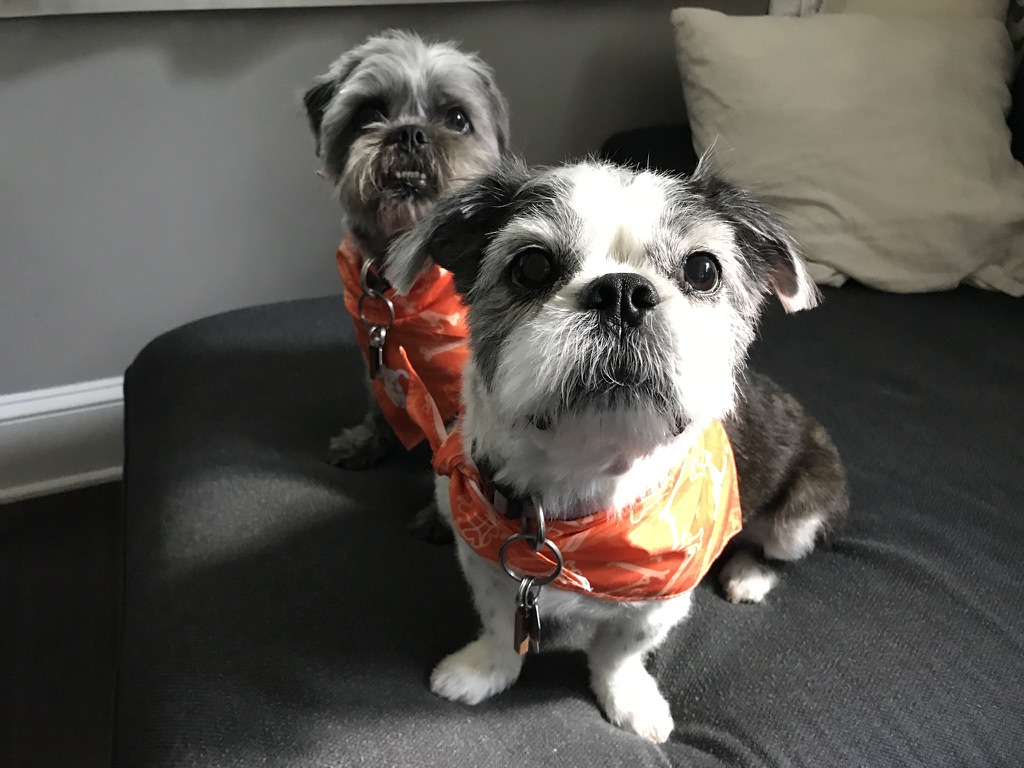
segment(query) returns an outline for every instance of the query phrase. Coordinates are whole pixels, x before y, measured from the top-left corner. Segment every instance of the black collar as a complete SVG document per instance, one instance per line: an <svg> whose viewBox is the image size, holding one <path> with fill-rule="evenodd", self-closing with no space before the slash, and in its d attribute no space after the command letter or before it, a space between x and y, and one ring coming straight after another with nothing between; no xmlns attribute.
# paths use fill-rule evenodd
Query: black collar
<svg viewBox="0 0 1024 768"><path fill-rule="evenodd" d="M532 497L517 494L508 486L492 480L496 472L490 463L485 460L474 460L481 479L481 490L494 510L508 519L520 519L524 516L536 518L536 508ZM568 513L552 516L549 510L545 510L545 516L548 521L557 520L569 521L588 516L592 511L578 509L570 509Z"/></svg>
<svg viewBox="0 0 1024 768"><path fill-rule="evenodd" d="M482 485L481 489L488 501L497 512L509 519L520 519L525 512L528 516L534 516L533 501L530 496L518 496L508 486L495 482L493 478L495 473L492 466L484 460L477 462L477 468L481 477Z"/></svg>

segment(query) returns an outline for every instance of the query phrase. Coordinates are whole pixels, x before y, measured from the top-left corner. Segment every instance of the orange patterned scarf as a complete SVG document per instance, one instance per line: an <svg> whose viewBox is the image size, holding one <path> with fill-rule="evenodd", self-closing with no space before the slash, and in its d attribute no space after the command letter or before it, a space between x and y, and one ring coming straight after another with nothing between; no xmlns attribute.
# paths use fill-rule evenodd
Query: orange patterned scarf
<svg viewBox="0 0 1024 768"><path fill-rule="evenodd" d="M388 332L384 352L384 363L381 377L372 379L371 385L386 419L406 448L411 449L427 437L407 410L408 384L414 377L426 387L443 420L450 420L459 410L462 369L468 355L468 332L464 317L465 310L456 293L452 276L448 271L435 265L421 274L408 294L400 295L390 288L383 292L395 306L395 324ZM363 254L350 232L340 244L336 256L337 265L344 284L344 304L354 320L356 337L364 359L368 363L368 331L359 316L360 280ZM389 319L386 308L380 300L368 299L364 303L364 311L371 322L384 325Z"/></svg>
<svg viewBox="0 0 1024 768"><path fill-rule="evenodd" d="M623 601L657 600L678 596L694 588L742 525L737 475L731 445L721 423L713 421L675 468L653 490L619 512L605 511L574 520L547 520L546 537L560 548L566 563L552 586L600 598ZM500 545L510 536L521 531L520 522L497 512L484 492L480 473L465 454L459 425L449 434L424 385L414 380L409 389L410 412L420 425L434 448L434 471L448 476L454 529L480 556L497 564ZM524 543L508 548L507 562L520 573L542 576L552 572L554 563L545 550L537 554Z"/></svg>

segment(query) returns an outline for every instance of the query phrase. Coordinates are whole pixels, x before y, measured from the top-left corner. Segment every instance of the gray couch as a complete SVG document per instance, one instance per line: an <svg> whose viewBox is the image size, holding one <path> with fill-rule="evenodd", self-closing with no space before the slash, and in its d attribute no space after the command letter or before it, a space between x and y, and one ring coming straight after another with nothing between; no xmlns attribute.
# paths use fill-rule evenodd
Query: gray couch
<svg viewBox="0 0 1024 768"><path fill-rule="evenodd" d="M515 688L473 709L434 697L426 686L430 668L475 633L476 621L450 548L413 540L403 526L431 495L426 453L396 453L382 467L359 473L336 470L322 461L327 438L339 426L357 421L364 409L361 366L338 298L257 307L209 318L172 331L147 345L126 373L126 566L115 741L116 766L576 766L1024 766L1024 406L1024 301L966 288L939 294L898 296L854 286L826 290L823 307L797 316L768 315L752 361L793 391L830 430L848 466L853 505L852 523L834 547L786 569L782 583L763 606L732 606L719 596L711 578L697 588L694 614L649 661L671 703L677 727L670 742L658 748L607 724L588 690L585 662L576 654L530 657ZM603 148L608 157L685 171L692 162L685 125L618 135ZM1016 155L1024 158L1024 99L1018 82L1014 122Z"/></svg>

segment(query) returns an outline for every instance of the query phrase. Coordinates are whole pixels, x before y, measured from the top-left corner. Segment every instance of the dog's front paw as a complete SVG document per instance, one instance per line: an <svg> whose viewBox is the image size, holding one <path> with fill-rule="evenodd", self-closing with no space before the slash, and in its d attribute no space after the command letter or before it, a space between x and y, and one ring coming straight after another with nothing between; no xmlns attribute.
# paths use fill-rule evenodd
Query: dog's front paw
<svg viewBox="0 0 1024 768"><path fill-rule="evenodd" d="M674 727L670 706L659 690L653 677L638 663L635 667L620 670L608 678L595 678L594 691L609 721L616 726L659 744L667 741Z"/></svg>
<svg viewBox="0 0 1024 768"><path fill-rule="evenodd" d="M389 446L388 436L377 426L372 415L359 425L345 429L330 440L328 451L328 462L336 466L352 470L368 469L378 463L386 456Z"/></svg>
<svg viewBox="0 0 1024 768"><path fill-rule="evenodd" d="M757 561L753 554L746 550L738 550L721 569L720 580L722 589L727 599L733 603L758 603L762 601L778 580L778 574L769 566Z"/></svg>
<svg viewBox="0 0 1024 768"><path fill-rule="evenodd" d="M431 676L430 687L434 693L450 700L475 705L508 688L518 678L523 659L510 648L503 652L492 638L485 636L472 642L459 651L448 656L436 666Z"/></svg>

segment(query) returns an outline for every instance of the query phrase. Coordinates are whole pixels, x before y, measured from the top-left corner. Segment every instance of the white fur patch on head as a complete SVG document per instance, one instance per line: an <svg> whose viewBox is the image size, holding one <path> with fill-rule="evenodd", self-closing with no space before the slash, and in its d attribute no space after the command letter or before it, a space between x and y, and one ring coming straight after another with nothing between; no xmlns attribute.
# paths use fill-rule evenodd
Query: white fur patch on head
<svg viewBox="0 0 1024 768"><path fill-rule="evenodd" d="M607 166L584 164L573 168L566 174L571 185L570 206L585 224L584 243L589 254L634 267L643 265L645 249L653 237L665 208L665 183L663 178L651 173L629 174Z"/></svg>

